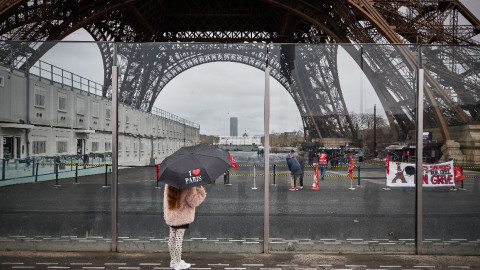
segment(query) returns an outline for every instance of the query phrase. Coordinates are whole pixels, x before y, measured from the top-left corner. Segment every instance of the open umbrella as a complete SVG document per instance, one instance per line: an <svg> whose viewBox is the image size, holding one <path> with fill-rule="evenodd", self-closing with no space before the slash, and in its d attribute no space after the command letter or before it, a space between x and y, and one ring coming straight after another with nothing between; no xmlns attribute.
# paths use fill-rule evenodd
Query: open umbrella
<svg viewBox="0 0 480 270"><path fill-rule="evenodd" d="M185 189L191 187L212 183L216 179L232 166L230 155L227 151L204 144L199 144L199 145L188 147L183 147L165 159L160 165L159 177L158 181L163 182L178 189Z"/></svg>

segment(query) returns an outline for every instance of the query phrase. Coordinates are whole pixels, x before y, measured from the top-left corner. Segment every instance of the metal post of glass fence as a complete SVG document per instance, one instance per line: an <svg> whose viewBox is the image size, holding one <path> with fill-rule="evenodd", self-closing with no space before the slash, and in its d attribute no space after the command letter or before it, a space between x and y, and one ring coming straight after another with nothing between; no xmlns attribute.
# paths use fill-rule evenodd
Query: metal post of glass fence
<svg viewBox="0 0 480 270"><path fill-rule="evenodd" d="M39 61L39 81L41 81L41 69L42 71L41 66L41 61Z"/></svg>
<svg viewBox="0 0 480 270"><path fill-rule="evenodd" d="M10 72L13 72L14 61L13 58L13 48L11 48L10 51Z"/></svg>
<svg viewBox="0 0 480 270"><path fill-rule="evenodd" d="M58 165L55 160L55 164L54 166L56 174L56 180L55 185L52 186L57 187L62 186L58 184Z"/></svg>
<svg viewBox="0 0 480 270"><path fill-rule="evenodd" d="M71 90L74 91L73 80L73 73L71 73Z"/></svg>
<svg viewBox="0 0 480 270"><path fill-rule="evenodd" d="M61 69L62 82L61 86L62 84L62 89L64 85L64 71L65 70Z"/></svg>
<svg viewBox="0 0 480 270"><path fill-rule="evenodd" d="M53 65L51 65L51 80L50 84L53 85Z"/></svg>
<svg viewBox="0 0 480 270"><path fill-rule="evenodd" d="M108 166L109 165L105 164L106 171L105 172L105 185L101 188L110 188L110 186L108 186L107 180L108 170Z"/></svg>
<svg viewBox="0 0 480 270"><path fill-rule="evenodd" d="M75 166L76 170L75 171L75 183L73 184L79 184L78 181L78 166Z"/></svg>

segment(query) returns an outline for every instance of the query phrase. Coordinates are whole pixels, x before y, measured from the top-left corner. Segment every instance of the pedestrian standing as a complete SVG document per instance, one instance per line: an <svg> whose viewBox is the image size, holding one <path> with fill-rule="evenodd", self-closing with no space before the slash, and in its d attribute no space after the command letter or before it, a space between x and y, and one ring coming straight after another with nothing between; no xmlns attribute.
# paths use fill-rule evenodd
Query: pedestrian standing
<svg viewBox="0 0 480 270"><path fill-rule="evenodd" d="M24 169L24 171L28 169L29 171L31 163L31 159L30 158L26 158L25 160L26 166Z"/></svg>
<svg viewBox="0 0 480 270"><path fill-rule="evenodd" d="M321 167L321 180L324 180L326 165L327 167L327 155L324 150L322 150L319 156L319 163Z"/></svg>
<svg viewBox="0 0 480 270"><path fill-rule="evenodd" d="M300 181L299 188L302 189L303 187L304 170L305 166L305 158L303 157L303 153L299 153L298 157L298 161L301 167L301 170L302 172L299 178L299 183Z"/></svg>
<svg viewBox="0 0 480 270"><path fill-rule="evenodd" d="M292 191L299 190L299 180L300 176L302 173L301 167L299 163L296 158L290 157L287 156L286 158L288 167L291 173L291 188L288 190Z"/></svg>
<svg viewBox="0 0 480 270"><path fill-rule="evenodd" d="M183 239L185 231L194 220L195 214L195 208L201 204L206 197L206 193L203 187L201 186L192 187L181 190L166 184L165 186L164 199L164 216L166 224L170 226L170 232L168 245L171 258L170 267L176 270L188 269L192 265L181 259Z"/></svg>
<svg viewBox="0 0 480 270"><path fill-rule="evenodd" d="M330 166L331 164L331 169L333 169L335 165L335 160L334 155L335 154L331 153L329 158Z"/></svg>

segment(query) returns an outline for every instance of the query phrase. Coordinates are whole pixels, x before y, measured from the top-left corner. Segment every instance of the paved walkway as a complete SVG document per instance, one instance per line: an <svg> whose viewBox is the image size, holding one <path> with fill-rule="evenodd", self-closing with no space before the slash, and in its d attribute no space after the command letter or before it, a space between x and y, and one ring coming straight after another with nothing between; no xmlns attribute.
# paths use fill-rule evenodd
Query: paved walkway
<svg viewBox="0 0 480 270"><path fill-rule="evenodd" d="M273 270L350 269L354 270L361 269L417 269L480 269L480 256L429 256L407 255L335 255L313 254L293 254L289 253L279 254L240 254L184 253L182 259L192 264L192 270ZM64 252L16 252L2 251L0 255L0 269L80 269L84 270L103 269L138 269L142 270L159 269L169 269L170 257L168 253L138 253Z"/></svg>

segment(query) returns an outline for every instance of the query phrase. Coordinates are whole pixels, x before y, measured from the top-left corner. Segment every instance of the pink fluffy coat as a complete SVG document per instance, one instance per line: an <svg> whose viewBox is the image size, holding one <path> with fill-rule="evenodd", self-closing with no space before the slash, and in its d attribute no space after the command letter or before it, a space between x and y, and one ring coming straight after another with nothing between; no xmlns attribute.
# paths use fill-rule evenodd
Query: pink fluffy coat
<svg viewBox="0 0 480 270"><path fill-rule="evenodd" d="M178 209L174 210L168 209L167 196L167 185L165 185L164 200L164 217L167 225L172 226L178 226L190 223L194 221L195 215L195 208L201 204L206 197L206 193L203 187L198 188L194 187L183 190L180 196L181 205Z"/></svg>

